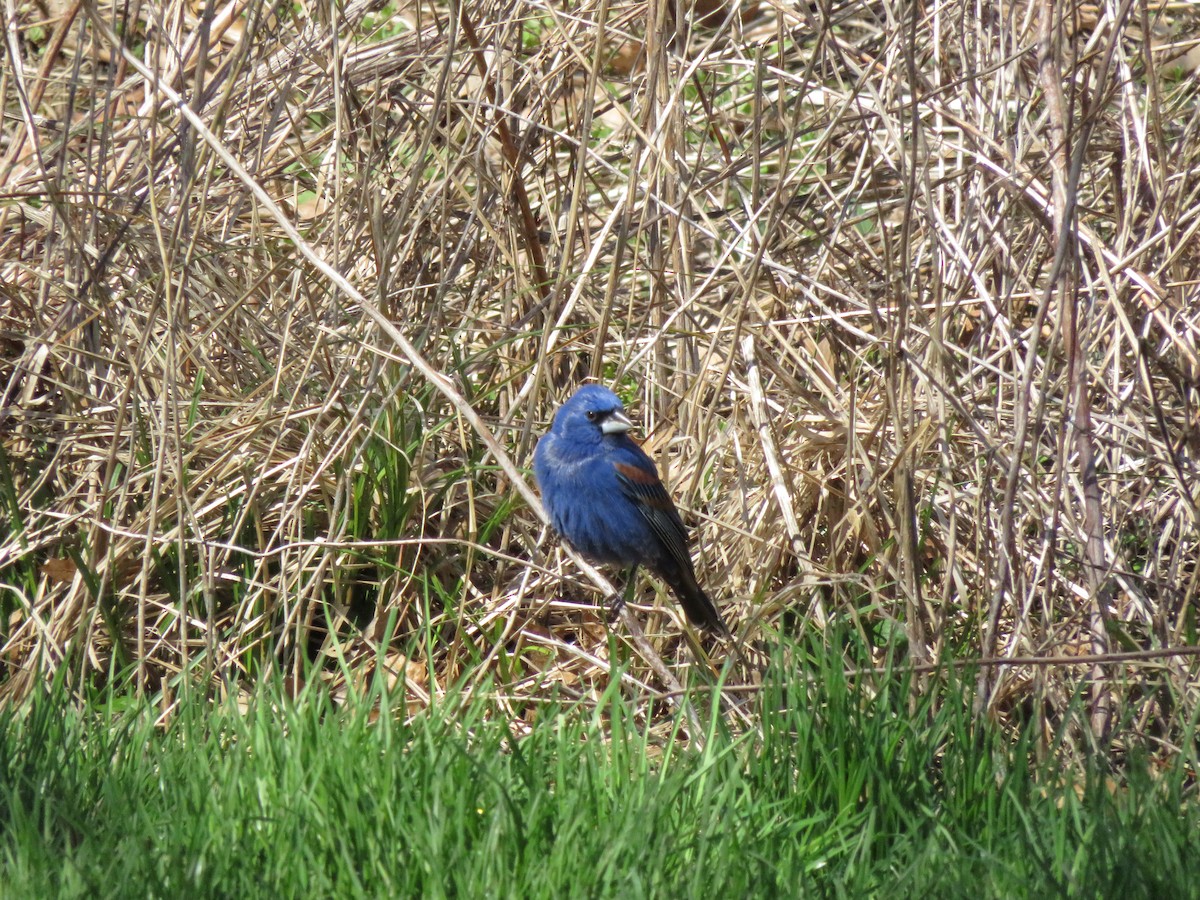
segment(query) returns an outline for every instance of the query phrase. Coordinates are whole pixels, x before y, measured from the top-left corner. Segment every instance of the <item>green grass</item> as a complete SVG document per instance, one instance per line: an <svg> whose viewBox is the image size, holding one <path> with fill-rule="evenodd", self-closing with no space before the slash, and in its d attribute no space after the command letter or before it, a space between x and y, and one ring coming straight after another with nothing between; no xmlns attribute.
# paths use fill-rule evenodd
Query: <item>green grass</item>
<svg viewBox="0 0 1200 900"><path fill-rule="evenodd" d="M1117 784L1098 766L1068 777L1059 764L1033 764L1030 747L973 724L960 690L945 682L915 699L901 678L868 692L843 678L838 654L801 677L769 681L751 704L761 717L761 733L735 735L716 720L704 751L682 751L672 735L648 735L628 700L610 696L590 708L549 701L539 709L531 733L516 738L493 703L447 703L406 725L390 715L369 721L379 694L340 708L318 691L289 702L276 687L264 688L246 712L201 701L185 704L166 729L156 728L151 707L111 701L81 710L48 693L0 716L0 888L4 896L800 896L1186 896L1200 877L1200 819L1182 771L1149 776L1135 759Z"/></svg>

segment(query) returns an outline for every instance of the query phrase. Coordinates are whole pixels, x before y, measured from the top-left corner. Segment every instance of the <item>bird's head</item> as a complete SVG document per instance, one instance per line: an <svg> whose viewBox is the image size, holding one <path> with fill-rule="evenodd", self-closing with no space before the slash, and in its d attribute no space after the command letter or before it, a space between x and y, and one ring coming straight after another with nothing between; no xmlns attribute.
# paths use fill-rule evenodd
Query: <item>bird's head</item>
<svg viewBox="0 0 1200 900"><path fill-rule="evenodd" d="M615 393L600 385L590 384L582 387L561 407L555 417L553 430L561 434L568 435L581 440L598 441L606 436L624 434L632 427L632 423L625 413L623 405Z"/></svg>

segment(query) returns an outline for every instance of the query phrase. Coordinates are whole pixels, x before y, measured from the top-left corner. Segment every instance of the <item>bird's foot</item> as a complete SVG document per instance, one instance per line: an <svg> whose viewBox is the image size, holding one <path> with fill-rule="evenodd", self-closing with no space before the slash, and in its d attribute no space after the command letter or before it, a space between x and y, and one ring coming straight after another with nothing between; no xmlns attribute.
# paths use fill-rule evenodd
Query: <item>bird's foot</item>
<svg viewBox="0 0 1200 900"><path fill-rule="evenodd" d="M611 625L614 624L620 616L626 604L626 598L620 594L614 594L609 598L607 624Z"/></svg>

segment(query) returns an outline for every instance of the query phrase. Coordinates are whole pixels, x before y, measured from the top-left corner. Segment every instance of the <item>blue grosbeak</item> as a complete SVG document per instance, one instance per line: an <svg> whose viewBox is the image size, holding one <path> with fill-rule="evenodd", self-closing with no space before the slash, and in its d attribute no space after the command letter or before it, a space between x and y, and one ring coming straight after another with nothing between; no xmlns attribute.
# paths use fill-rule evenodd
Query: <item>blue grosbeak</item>
<svg viewBox="0 0 1200 900"><path fill-rule="evenodd" d="M672 588L693 625L727 634L719 611L698 584L689 552L687 531L659 477L654 463L627 434L632 425L617 395L601 385L587 385L579 389L557 412L551 430L538 441L534 456L534 472L553 526L577 551L599 562L632 567L631 584L638 565L647 566Z"/></svg>

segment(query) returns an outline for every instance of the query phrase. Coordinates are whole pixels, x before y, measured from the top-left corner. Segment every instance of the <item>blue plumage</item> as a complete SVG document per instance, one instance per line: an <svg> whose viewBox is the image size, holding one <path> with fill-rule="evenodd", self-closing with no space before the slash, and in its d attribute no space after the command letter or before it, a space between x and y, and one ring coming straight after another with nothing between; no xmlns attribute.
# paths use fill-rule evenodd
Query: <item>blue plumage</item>
<svg viewBox="0 0 1200 900"><path fill-rule="evenodd" d="M626 434L632 426L617 395L600 385L587 385L579 389L557 412L551 430L539 440L534 457L535 475L554 528L579 552L599 562L635 567L643 564L661 577L674 590L690 620L698 626L724 632L725 627L717 608L698 585L689 553L687 531L663 485L652 460Z"/></svg>

